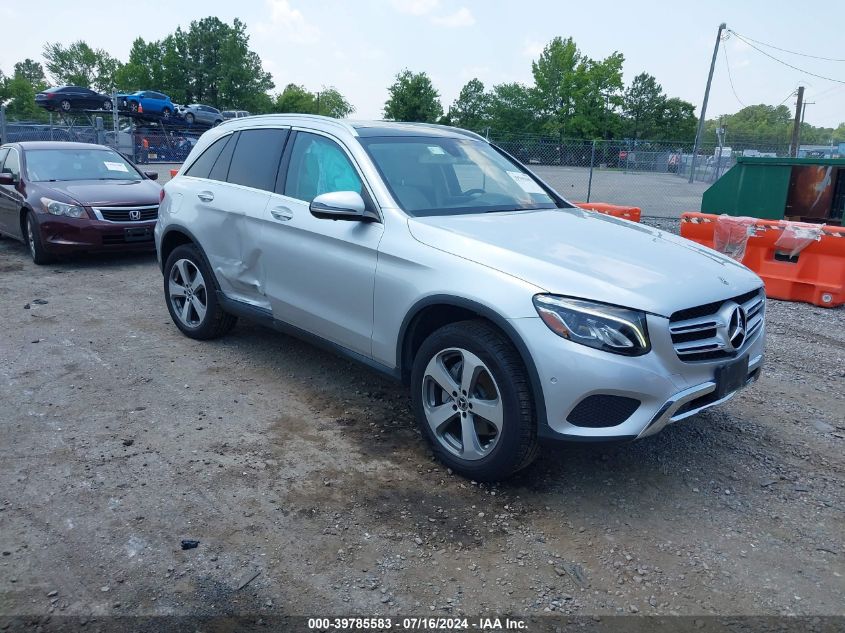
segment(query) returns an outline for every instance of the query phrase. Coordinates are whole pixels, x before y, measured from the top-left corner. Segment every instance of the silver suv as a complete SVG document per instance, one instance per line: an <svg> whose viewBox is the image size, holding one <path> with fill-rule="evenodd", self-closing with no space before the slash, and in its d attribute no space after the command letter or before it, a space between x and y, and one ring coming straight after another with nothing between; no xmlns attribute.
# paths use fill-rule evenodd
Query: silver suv
<svg viewBox="0 0 845 633"><path fill-rule="evenodd" d="M641 438L727 399L758 377L763 359L765 297L760 278L739 263L675 235L576 208L508 154L471 132L435 125L343 121L307 115L274 115L231 120L204 134L175 178L166 184L155 234L167 307L177 327L190 338L211 339L227 333L240 315L311 340L410 385L414 414L437 455L452 469L477 480L502 479L531 463L541 438L596 441Z"/></svg>

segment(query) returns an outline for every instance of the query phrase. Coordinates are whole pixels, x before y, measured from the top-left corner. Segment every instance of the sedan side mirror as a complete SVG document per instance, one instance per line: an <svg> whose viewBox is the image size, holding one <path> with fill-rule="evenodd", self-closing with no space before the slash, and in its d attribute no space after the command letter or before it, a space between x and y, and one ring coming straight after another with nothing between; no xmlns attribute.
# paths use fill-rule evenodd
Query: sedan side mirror
<svg viewBox="0 0 845 633"><path fill-rule="evenodd" d="M7 173L2 173L4 174L0 174L0 185L6 185L11 186L17 184L16 178L12 175Z"/></svg>
<svg viewBox="0 0 845 633"><path fill-rule="evenodd" d="M151 180L158 180L159 175L157 172L151 171L146 171L145 170L144 175Z"/></svg>
<svg viewBox="0 0 845 633"><path fill-rule="evenodd" d="M359 193L354 191L339 191L326 193L316 196L310 204L309 210L315 217L323 219L348 220L362 220L367 217L365 202Z"/></svg>

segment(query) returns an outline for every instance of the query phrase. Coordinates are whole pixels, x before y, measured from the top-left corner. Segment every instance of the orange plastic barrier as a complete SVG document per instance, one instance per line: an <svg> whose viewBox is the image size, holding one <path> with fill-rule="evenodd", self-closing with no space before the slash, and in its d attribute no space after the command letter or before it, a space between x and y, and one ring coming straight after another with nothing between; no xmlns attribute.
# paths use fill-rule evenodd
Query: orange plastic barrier
<svg viewBox="0 0 845 633"><path fill-rule="evenodd" d="M845 304L845 227L817 226L820 231L819 239L811 241L808 245L793 255L781 245L776 244L785 231L809 226L803 223L755 219L748 227L749 235L742 263L759 275L765 283L767 295L772 298L810 303L822 307L834 307ZM713 249L714 241L714 232L719 216L710 214L688 212L681 215L681 236Z"/></svg>
<svg viewBox="0 0 845 633"><path fill-rule="evenodd" d="M598 212L603 214L628 220L635 222L640 222L641 216L641 209L638 207L623 206L597 202L574 202L574 204L581 208Z"/></svg>
<svg viewBox="0 0 845 633"><path fill-rule="evenodd" d="M179 170L177 169L170 169L170 177L173 178L176 176Z"/></svg>

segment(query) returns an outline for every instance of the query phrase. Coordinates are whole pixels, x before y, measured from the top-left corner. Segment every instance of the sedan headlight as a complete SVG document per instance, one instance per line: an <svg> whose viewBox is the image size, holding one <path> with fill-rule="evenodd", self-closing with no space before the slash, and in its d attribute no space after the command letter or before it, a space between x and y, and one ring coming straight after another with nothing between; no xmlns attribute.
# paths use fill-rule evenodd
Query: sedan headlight
<svg viewBox="0 0 845 633"><path fill-rule="evenodd" d="M573 342L605 351L628 356L638 356L648 353L651 348L647 329L646 316L644 312L578 299L549 295L535 295L534 300L535 308L543 321L554 333Z"/></svg>
<svg viewBox="0 0 845 633"><path fill-rule="evenodd" d="M45 211L53 215L60 216L64 216L72 218L77 218L84 217L87 215L83 207L62 202L43 197L42 196L41 201L44 207Z"/></svg>

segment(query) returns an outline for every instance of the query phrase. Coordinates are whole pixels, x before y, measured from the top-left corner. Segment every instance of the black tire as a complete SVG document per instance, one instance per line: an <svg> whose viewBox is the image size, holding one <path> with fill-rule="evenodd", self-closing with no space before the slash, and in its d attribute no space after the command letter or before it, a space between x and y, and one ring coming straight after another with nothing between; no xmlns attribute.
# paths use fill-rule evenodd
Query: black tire
<svg viewBox="0 0 845 633"><path fill-rule="evenodd" d="M44 265L54 262L54 257L46 251L43 242L38 223L34 215L34 211L29 210L26 215L23 224L23 233L24 239L33 261L37 265Z"/></svg>
<svg viewBox="0 0 845 633"><path fill-rule="evenodd" d="M211 272L198 248L192 244L184 244L175 248L168 258L164 268L164 294L167 307L173 321L183 334L191 338L201 340L207 340L221 337L230 331L236 323L237 317L223 311L218 301L216 291L216 283ZM187 260L201 275L206 285L203 298L205 303L205 314L194 324L187 324L176 310L180 302L171 298L170 283L175 274L177 280L181 279L178 269L179 263ZM197 311L188 309L189 314L200 315Z"/></svg>
<svg viewBox="0 0 845 633"><path fill-rule="evenodd" d="M60 107L61 111L65 112L69 112L72 108L72 104L69 100L65 99L60 102Z"/></svg>
<svg viewBox="0 0 845 633"><path fill-rule="evenodd" d="M478 320L453 323L436 330L423 342L414 359L411 380L412 407L419 426L428 439L436 456L447 466L466 477L480 481L495 481L504 479L529 466L538 455L539 445L534 402L526 369L518 352L502 332L486 322ZM483 362L495 382L503 409L502 426L498 439L486 456L473 460L463 459L449 451L435 435L427 420L424 405L426 383L425 372L430 361L443 352L453 348L459 348L470 352Z"/></svg>
<svg viewBox="0 0 845 633"><path fill-rule="evenodd" d="M189 112L185 115L185 119L188 124L193 124L195 121L195 115Z"/></svg>
<svg viewBox="0 0 845 633"><path fill-rule="evenodd" d="M112 109L112 104L110 100L105 100L102 105L102 109L107 111L111 111Z"/></svg>

